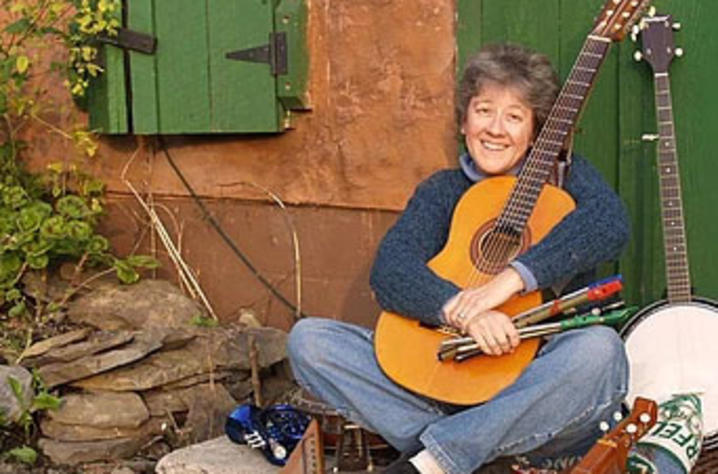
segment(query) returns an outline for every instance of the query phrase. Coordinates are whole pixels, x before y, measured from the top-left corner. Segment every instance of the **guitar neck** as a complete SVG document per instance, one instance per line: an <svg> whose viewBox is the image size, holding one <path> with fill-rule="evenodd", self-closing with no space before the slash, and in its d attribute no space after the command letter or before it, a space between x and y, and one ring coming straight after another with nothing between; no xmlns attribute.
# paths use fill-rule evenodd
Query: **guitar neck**
<svg viewBox="0 0 718 474"><path fill-rule="evenodd" d="M547 181L570 133L574 126L591 90L598 72L611 46L611 40L604 37L589 35L584 43L576 61L570 72L548 117L533 145L507 203L498 219L498 225L510 229L519 234L522 232L533 210L542 188Z"/></svg>
<svg viewBox="0 0 718 474"><path fill-rule="evenodd" d="M655 103L659 134L659 140L657 158L657 167L659 175L660 207L661 211L667 288L669 302L686 302L691 300L691 286L688 257L678 158L677 154L670 82L668 72L656 72L654 76Z"/></svg>

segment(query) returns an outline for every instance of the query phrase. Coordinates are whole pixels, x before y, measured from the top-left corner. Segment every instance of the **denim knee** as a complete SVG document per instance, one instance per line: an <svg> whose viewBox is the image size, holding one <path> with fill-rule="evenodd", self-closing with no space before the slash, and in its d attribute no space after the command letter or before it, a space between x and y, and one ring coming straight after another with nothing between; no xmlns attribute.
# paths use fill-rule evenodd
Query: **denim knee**
<svg viewBox="0 0 718 474"><path fill-rule="evenodd" d="M620 384L625 388L628 371L628 366L624 344L614 329L604 326L595 326L586 329L572 332L572 336L565 341L571 346L571 357L569 363L589 381L605 377L607 373L615 374Z"/></svg>
<svg viewBox="0 0 718 474"><path fill-rule="evenodd" d="M317 349L323 339L327 335L322 335L326 328L327 324L330 320L319 318L306 318L300 320L294 325L289 334L287 344L287 351L289 359L293 365L310 366L317 362L317 358L321 357L322 351Z"/></svg>

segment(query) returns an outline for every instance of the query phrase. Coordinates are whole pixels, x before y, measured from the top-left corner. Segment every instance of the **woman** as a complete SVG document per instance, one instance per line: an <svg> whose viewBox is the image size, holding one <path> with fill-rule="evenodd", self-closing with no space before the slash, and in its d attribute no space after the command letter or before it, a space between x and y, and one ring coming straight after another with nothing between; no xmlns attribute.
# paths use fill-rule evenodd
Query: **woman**
<svg viewBox="0 0 718 474"><path fill-rule="evenodd" d="M559 91L557 76L546 57L515 45L494 45L484 48L468 61L461 80L457 108L458 123L468 151L459 158L460 168L438 172L419 185L401 216L383 239L372 270L371 285L382 308L433 324L448 324L472 336L485 353L499 355L513 350L519 342L517 331L508 316L494 309L516 294L538 288L574 288L590 282L597 263L616 258L628 239L627 217L621 201L586 160L576 155L564 186L577 205L544 239L514 260L485 285L463 290L436 275L425 264L445 246L453 210L460 197L474 183L490 176L517 174ZM405 454L384 472L391 473L469 473L498 457L524 455L533 463L549 463L561 456L582 455L599 436L598 424L618 408L627 388L627 365L622 344L615 332L602 326L566 332L550 337L517 381L486 403L469 407L448 405L413 394L390 381L378 366L374 356L371 330L331 320L317 319L301 320L290 333L289 355L297 379L305 388L336 408L342 415L379 434Z"/></svg>

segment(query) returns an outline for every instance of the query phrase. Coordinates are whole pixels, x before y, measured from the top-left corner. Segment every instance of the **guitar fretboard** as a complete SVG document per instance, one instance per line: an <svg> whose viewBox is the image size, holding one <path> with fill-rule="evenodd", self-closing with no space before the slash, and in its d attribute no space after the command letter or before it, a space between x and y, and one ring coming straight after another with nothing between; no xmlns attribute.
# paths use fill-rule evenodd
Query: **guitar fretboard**
<svg viewBox="0 0 718 474"><path fill-rule="evenodd" d="M498 219L497 226L511 230L518 235L522 234L543 186L547 181L553 169L556 161L573 127L593 85L599 69L610 48L611 40L598 36L589 36L584 43L576 61L553 107L534 144L509 198Z"/></svg>
<svg viewBox="0 0 718 474"><path fill-rule="evenodd" d="M688 257L678 158L677 154L669 74L665 73L654 73L654 83L656 114L658 125L659 137L657 159L657 166L659 174L659 185L665 261L668 301L672 303L681 302L687 302L691 300L691 286Z"/></svg>

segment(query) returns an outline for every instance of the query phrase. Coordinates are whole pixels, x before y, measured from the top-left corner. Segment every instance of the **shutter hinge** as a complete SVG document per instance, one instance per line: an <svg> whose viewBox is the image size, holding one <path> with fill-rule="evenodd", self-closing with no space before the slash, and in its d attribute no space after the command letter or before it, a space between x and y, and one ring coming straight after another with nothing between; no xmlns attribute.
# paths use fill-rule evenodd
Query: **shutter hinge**
<svg viewBox="0 0 718 474"><path fill-rule="evenodd" d="M270 66L270 71L272 75L284 75L288 73L287 62L287 44L285 32L269 33L269 43L264 45L230 52L226 54L226 58L234 60L263 63L268 63Z"/></svg>
<svg viewBox="0 0 718 474"><path fill-rule="evenodd" d="M124 49L131 50L147 54L154 54L157 43L157 38L151 35L134 31L124 28L117 28L117 36L110 36L106 34L98 35L97 39L102 43L109 44Z"/></svg>

